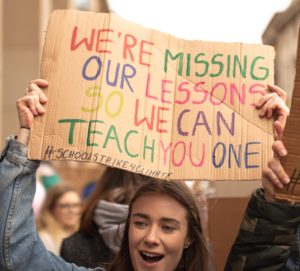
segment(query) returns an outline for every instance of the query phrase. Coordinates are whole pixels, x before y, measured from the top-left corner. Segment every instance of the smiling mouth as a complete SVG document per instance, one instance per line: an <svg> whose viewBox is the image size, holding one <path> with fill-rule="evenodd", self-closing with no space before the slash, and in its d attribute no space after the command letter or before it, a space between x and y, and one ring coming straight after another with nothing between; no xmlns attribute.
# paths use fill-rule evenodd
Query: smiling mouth
<svg viewBox="0 0 300 271"><path fill-rule="evenodd" d="M149 263L153 263L158 262L163 259L164 255L156 253L144 252L140 251L140 254L144 261L148 262Z"/></svg>

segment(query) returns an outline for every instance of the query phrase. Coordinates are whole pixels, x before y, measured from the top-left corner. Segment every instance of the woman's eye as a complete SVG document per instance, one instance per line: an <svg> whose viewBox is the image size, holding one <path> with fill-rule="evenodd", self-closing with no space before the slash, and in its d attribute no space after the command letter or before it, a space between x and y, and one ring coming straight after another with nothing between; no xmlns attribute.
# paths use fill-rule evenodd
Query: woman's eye
<svg viewBox="0 0 300 271"><path fill-rule="evenodd" d="M171 232L175 231L175 227L168 225L163 225L162 228L163 231L167 233L173 233Z"/></svg>
<svg viewBox="0 0 300 271"><path fill-rule="evenodd" d="M133 224L138 228L142 228L146 227L146 223L142 221L134 221Z"/></svg>

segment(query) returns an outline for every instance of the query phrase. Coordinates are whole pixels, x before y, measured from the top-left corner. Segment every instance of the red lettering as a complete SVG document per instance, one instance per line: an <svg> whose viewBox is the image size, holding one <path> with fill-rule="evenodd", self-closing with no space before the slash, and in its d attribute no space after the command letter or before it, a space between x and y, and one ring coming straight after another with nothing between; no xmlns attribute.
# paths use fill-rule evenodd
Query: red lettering
<svg viewBox="0 0 300 271"><path fill-rule="evenodd" d="M151 56L152 54L150 50L148 51L144 50L144 44L146 44L152 46L155 44L152 42L147 41L143 40L142 39L140 47L139 62L142 66L143 65L150 67L150 63L147 63L143 61L143 55L145 54ZM150 58L149 56L148 61Z"/></svg>
<svg viewBox="0 0 300 271"><path fill-rule="evenodd" d="M123 54L123 58L127 60L127 53L129 53L131 61L134 62L134 59L133 54L131 50L137 43L137 39L132 35L128 34L126 34L124 38L124 43Z"/></svg>
<svg viewBox="0 0 300 271"><path fill-rule="evenodd" d="M165 93L171 93L171 90L166 89L166 85L169 83L172 84L173 82L169 80L162 80L161 83L161 100L164 104L165 103L171 104L172 102L170 100L166 100L165 97Z"/></svg>
<svg viewBox="0 0 300 271"><path fill-rule="evenodd" d="M113 30L109 29L99 29L97 35L96 52L101 53L112 53L110 52L112 51L106 50L108 41L109 42L113 42L113 41L107 38L101 38L103 35L103 33L107 33L107 37L109 34L109 32L114 32ZM105 48L106 49L101 49L101 47Z"/></svg>
<svg viewBox="0 0 300 271"><path fill-rule="evenodd" d="M153 130L154 120L155 109L155 105L152 105L151 116L151 118L150 118L146 116L142 119L140 121L138 116L139 106L139 101L137 98L136 101L135 110L134 123L137 127L138 126L144 122L146 123L149 130ZM143 111L144 113L144 110Z"/></svg>
<svg viewBox="0 0 300 271"><path fill-rule="evenodd" d="M196 157L196 155L192 155L192 150L193 150L192 146L192 142L190 142L189 145L189 156L191 164L195 167L201 167L203 165L205 157L205 145L206 144L202 143L202 158L198 160L200 161L197 163L196 164L193 160L193 157ZM197 150L199 149L197 145Z"/></svg>
<svg viewBox="0 0 300 271"><path fill-rule="evenodd" d="M220 83L216 83L212 88L210 98L210 102L214 105L219 105L223 103L226 98L227 94L227 87L225 83L223 82L218 82ZM217 94L216 96L215 92L218 88L220 85L222 90L223 88L224 90L223 97L219 97L221 96L221 94ZM214 98L215 97L217 98Z"/></svg>
<svg viewBox="0 0 300 271"><path fill-rule="evenodd" d="M163 119L162 120L161 112L164 111L169 111L169 108L163 107L158 107L157 114L157 121L156 128L157 132L162 133L167 133L167 130L160 127L163 123L167 123L167 120Z"/></svg>
<svg viewBox="0 0 300 271"><path fill-rule="evenodd" d="M244 83L240 85L241 89L239 93L239 91L234 83L231 83L230 86L230 104L233 105L235 104L234 100L235 94L239 97L238 98L240 104L245 104L246 96L246 85Z"/></svg>
<svg viewBox="0 0 300 271"><path fill-rule="evenodd" d="M181 82L178 87L178 91L180 94L178 96L182 93L185 93L185 98L182 100L178 100L176 97L175 103L178 104L183 104L187 103L190 97L190 90L188 88L184 88L185 85L189 85L189 82L185 81L183 82Z"/></svg>
<svg viewBox="0 0 300 271"><path fill-rule="evenodd" d="M174 146L172 154L172 162L174 166L181 166L183 163L185 159L186 153L186 146L184 141L178 141ZM182 150L179 150L177 153L177 155L175 155L175 152L177 148L178 145L179 147L179 144L182 145ZM178 160L180 161L175 161L175 157L180 159ZM181 155L181 157L178 156Z"/></svg>
<svg viewBox="0 0 300 271"><path fill-rule="evenodd" d="M260 94L258 95L263 96L265 94L266 86L262 84L254 84L252 85L251 85L249 89L249 93L254 94ZM251 103L250 105L254 107L255 107L255 103ZM255 99L253 99L253 101L258 101ZM259 89L256 89L257 88Z"/></svg>
<svg viewBox="0 0 300 271"><path fill-rule="evenodd" d="M207 97L208 91L204 89L201 85L203 85L206 83L204 82L197 82L194 86L194 91L199 93L203 93L204 95L202 99L197 101L196 99L196 101L192 101L193 104L201 104L206 101Z"/></svg>
<svg viewBox="0 0 300 271"><path fill-rule="evenodd" d="M167 161L167 152L171 149L172 143L171 143L165 148L163 141L160 140L161 146L163 151L164 157L164 165L166 165Z"/></svg>
<svg viewBox="0 0 300 271"><path fill-rule="evenodd" d="M70 48L72 52L73 51L77 49L81 46L85 46L86 50L90 51L94 50L99 53L111 53L111 51L107 50L107 43L109 42L113 42L113 40L108 39L109 32L114 32L113 30L109 29L101 29L95 30L97 29L91 29L91 32L89 37L78 38L78 28L77 26L73 28L73 30L71 40L71 44ZM104 38L103 37L103 33L107 33L106 36L108 37ZM96 32L97 30L97 36L95 40Z"/></svg>
<svg viewBox="0 0 300 271"><path fill-rule="evenodd" d="M197 148L193 148L193 142L178 141L173 146L172 142L165 146L163 141L161 140L160 139L160 144L161 148L163 151L163 162L165 166L171 162L171 164L177 167L182 166L184 162L185 163L191 164L192 166L197 167L201 167L203 166L205 162L206 152L205 143L197 144ZM199 149L202 145L201 153L199 153ZM187 155L187 147L189 148L188 152L189 152ZM198 153L195 153L196 150ZM170 162L169 161L170 158Z"/></svg>
<svg viewBox="0 0 300 271"><path fill-rule="evenodd" d="M93 29L91 30L91 34L89 39L89 41L87 37L83 38L77 42L77 38L78 28L77 26L73 28L72 36L71 41L71 51L73 51L77 49L77 48L83 44L84 44L87 50L90 51L93 49L94 40L95 36L95 29Z"/></svg>
<svg viewBox="0 0 300 271"><path fill-rule="evenodd" d="M147 77L146 86L145 96L148 98L155 99L153 100L158 100L158 98L150 94L150 88L151 74L149 73Z"/></svg>

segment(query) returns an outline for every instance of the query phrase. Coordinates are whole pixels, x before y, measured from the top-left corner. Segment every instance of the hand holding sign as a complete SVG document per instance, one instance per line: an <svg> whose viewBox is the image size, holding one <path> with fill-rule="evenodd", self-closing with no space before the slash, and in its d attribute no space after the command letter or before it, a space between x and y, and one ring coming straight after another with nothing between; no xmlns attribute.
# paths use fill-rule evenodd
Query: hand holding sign
<svg viewBox="0 0 300 271"><path fill-rule="evenodd" d="M17 136L18 141L26 145L28 144L29 136L29 131L32 127L35 116L43 115L45 112L44 106L47 102L47 98L41 89L48 86L48 81L41 79L31 80L29 87L26 90L26 96L23 97L17 100L16 105L17 103L18 114L20 126L20 131L18 137Z"/></svg>
<svg viewBox="0 0 300 271"><path fill-rule="evenodd" d="M264 95L260 99L256 104L256 108L259 109L259 117L275 118L274 127L274 131L275 139L282 139L283 130L285 126L287 117L289 114L289 109L285 103L286 101L286 92L277 86L268 84L268 88L271 92L271 93Z"/></svg>
<svg viewBox="0 0 300 271"><path fill-rule="evenodd" d="M30 159L55 160L75 160L105 164L111 166L158 178L223 180L260 179L262 167L271 156L271 145L273 141L272 122L260 118L254 108L257 101L267 93L267 83L273 83L273 72L274 50L269 46L182 40L166 34L139 26L112 14L101 14L71 10L65 11L54 11L49 21L43 55L41 76L49 81L49 87L46 91L49 99L46 116L35 121L31 136L29 155ZM262 110L272 102L270 97L262 103Z"/></svg>

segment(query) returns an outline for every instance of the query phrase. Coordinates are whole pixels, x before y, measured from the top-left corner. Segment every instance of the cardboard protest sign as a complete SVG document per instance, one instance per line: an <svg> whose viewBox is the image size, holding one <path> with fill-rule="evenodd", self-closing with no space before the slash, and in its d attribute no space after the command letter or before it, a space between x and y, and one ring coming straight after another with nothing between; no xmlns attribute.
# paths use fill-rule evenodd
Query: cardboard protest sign
<svg viewBox="0 0 300 271"><path fill-rule="evenodd" d="M49 22L44 48L41 70L41 76L49 81L49 86L46 91L49 101L46 107L46 116L36 119L31 136L29 153L30 159L55 160L73 160L100 163L159 178L216 180L223 179L259 179L261 175L261 168L272 155L270 147L273 141L271 121L261 120L253 105L266 91L266 84L273 82L273 72L274 50L269 46L182 40L166 34L131 23L115 15L69 10L67 11L54 11Z"/></svg>
<svg viewBox="0 0 300 271"><path fill-rule="evenodd" d="M290 114L287 121L283 137L283 141L288 151L288 155L282 159L282 164L285 170L290 177L291 181L283 190L277 190L275 196L275 197L279 199L283 199L291 201L300 201L300 146L299 142L300 138L300 40L298 37L298 45L296 67L296 73L293 92L292 99Z"/></svg>

